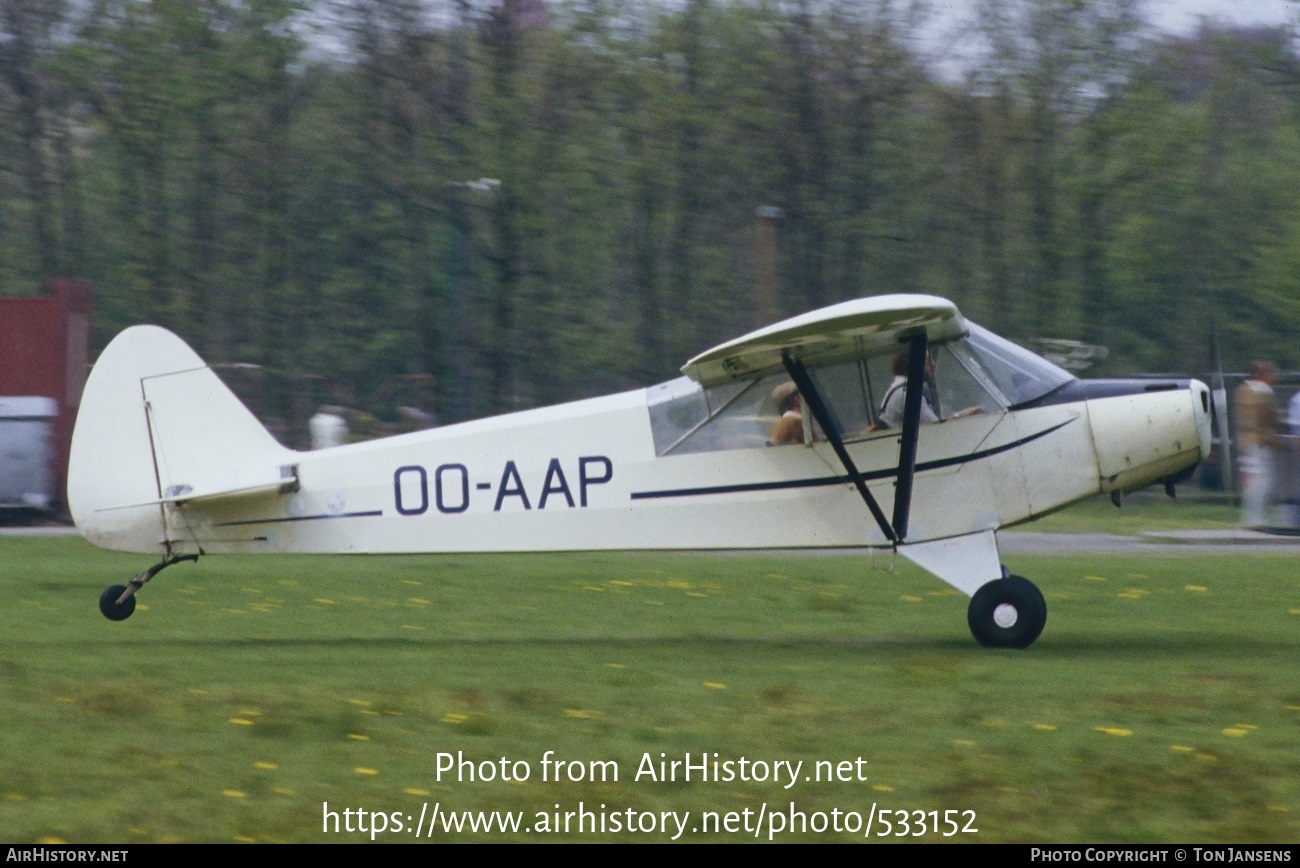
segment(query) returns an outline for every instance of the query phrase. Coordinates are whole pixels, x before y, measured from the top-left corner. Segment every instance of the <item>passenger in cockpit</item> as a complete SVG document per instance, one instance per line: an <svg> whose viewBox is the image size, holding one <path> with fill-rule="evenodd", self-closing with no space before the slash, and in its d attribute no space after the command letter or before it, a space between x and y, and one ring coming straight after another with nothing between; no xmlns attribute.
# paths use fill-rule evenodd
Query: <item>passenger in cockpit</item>
<svg viewBox="0 0 1300 868"><path fill-rule="evenodd" d="M786 381L777 386L773 391L771 397L781 416L773 428L770 440L771 445L803 444L804 440L801 397L794 381Z"/></svg>

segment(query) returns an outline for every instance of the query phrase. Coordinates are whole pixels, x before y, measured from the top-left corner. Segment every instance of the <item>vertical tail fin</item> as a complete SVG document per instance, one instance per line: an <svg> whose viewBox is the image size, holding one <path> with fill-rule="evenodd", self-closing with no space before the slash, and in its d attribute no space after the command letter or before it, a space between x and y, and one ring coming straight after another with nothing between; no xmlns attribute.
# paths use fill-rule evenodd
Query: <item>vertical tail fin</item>
<svg viewBox="0 0 1300 868"><path fill-rule="evenodd" d="M101 547L136 552L166 552L169 546L165 502L275 486L280 480L280 467L292 460L293 453L281 446L187 344L166 329L139 325L121 332L103 351L87 380L72 440L68 480L68 501L75 523L88 540Z"/></svg>

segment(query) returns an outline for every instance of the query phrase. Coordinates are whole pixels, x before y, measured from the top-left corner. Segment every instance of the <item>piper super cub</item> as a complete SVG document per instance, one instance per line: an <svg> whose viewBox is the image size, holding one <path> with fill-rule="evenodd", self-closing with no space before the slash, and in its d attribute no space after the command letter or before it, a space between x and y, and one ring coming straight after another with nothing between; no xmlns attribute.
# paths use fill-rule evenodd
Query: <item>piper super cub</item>
<svg viewBox="0 0 1300 868"><path fill-rule="evenodd" d="M771 325L703 353L681 368L685 376L647 389L310 452L294 452L278 443L183 340L158 327L127 328L103 350L86 384L71 449L67 502L87 540L108 549L153 554L160 562L101 596L100 609L113 621L130 616L138 589L168 565L218 553L445 553L589 550L868 547L894 550L970 597L967 622L977 641L988 646L1027 647L1044 629L1047 606L1036 585L1002 568L996 532L1100 492L1121 492L1179 478L1209 453L1210 393L1201 381L1084 381L965 319L949 300L925 295L885 295L844 302Z"/></svg>

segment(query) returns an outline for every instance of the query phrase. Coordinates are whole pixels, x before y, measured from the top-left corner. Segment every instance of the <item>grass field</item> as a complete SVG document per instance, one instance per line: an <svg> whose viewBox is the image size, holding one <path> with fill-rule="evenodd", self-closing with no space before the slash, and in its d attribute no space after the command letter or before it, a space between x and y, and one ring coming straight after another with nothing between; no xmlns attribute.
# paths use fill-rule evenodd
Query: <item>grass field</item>
<svg viewBox="0 0 1300 868"><path fill-rule="evenodd" d="M1015 569L1039 582L1050 608L1046 631L1028 651L989 651L974 644L965 625L965 598L902 562L893 575L859 557L652 555L362 558L215 558L171 568L145 589L135 617L115 625L98 615L98 593L146 565L144 558L100 553L77 539L3 538L0 580L8 614L0 657L0 719L4 720L0 841L366 841L371 835L323 832L324 806L396 815L408 827L423 809L524 812L524 825L582 807L605 815L689 810L684 840L745 840L753 833L695 832L707 811L748 823L794 806L815 828L818 812L876 812L871 840L878 840L884 811L975 811L974 829L945 840L1036 842L1293 842L1300 839L1300 593L1293 559L1278 556L1016 558ZM804 762L798 782L634 780L642 758L680 760L688 753L728 760ZM465 781L438 770L439 755L459 752L475 763L507 759L527 782ZM595 760L617 763L618 781L542 781L547 750L590 778ZM580 834L572 829L541 840L669 840L673 833ZM439 832L434 840L539 840L540 832ZM849 781L806 781L818 761L854 761ZM776 840L862 840L865 834L810 830ZM388 831L378 841L410 841L413 835Z"/></svg>
<svg viewBox="0 0 1300 868"><path fill-rule="evenodd" d="M1115 508L1108 495L1099 495L1077 503L1068 508L1015 528L1029 531L1133 535L1149 531L1190 530L1219 530L1239 528L1241 515L1240 509L1230 498L1220 495L1211 496L1196 489L1180 491L1177 499L1171 499L1155 486L1126 496L1122 508Z"/></svg>

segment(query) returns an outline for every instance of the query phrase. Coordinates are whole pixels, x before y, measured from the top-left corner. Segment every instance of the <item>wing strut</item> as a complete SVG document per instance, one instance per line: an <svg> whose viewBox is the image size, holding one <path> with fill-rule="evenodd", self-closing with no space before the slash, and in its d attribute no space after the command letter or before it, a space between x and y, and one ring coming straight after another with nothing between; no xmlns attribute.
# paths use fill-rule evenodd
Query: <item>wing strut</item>
<svg viewBox="0 0 1300 868"><path fill-rule="evenodd" d="M923 330L909 339L908 358L908 370L899 455L899 463L894 502L893 527L899 541L906 539L909 518L915 468L928 346L927 333Z"/></svg>
<svg viewBox="0 0 1300 868"><path fill-rule="evenodd" d="M883 512L866 485L860 473L845 449L839 429L802 363L791 356L788 350L782 350L782 360L785 367L840 460L884 535L891 542L897 542L899 538L887 520ZM919 417L919 404L916 416Z"/></svg>

